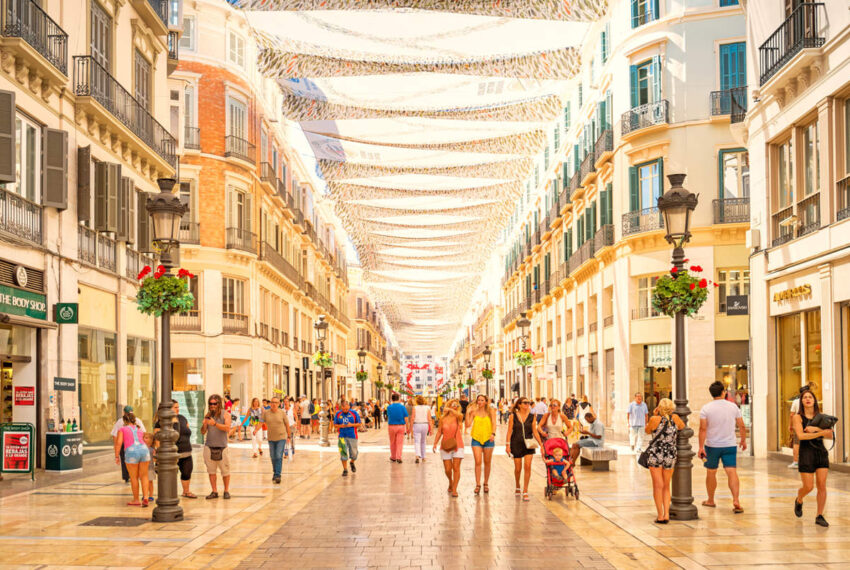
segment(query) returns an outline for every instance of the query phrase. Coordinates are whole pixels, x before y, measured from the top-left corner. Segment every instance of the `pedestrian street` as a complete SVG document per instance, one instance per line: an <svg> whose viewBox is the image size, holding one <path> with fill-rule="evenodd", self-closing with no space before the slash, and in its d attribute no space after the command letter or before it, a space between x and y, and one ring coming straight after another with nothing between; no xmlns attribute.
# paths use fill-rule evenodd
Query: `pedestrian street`
<svg viewBox="0 0 850 570"><path fill-rule="evenodd" d="M620 456L609 472L594 472L588 467L576 467L581 501L558 494L549 502L544 497L545 476L539 456L534 458L530 503L513 496L512 464L497 446L488 494L475 495L472 453L463 460L458 499L448 496L441 462L430 452L425 464L414 464L411 444L405 444L404 464L389 463L386 430L362 432L357 472L342 478L336 445L319 449L316 440L297 440L295 460L285 462L282 485L273 485L267 454L254 460L247 444L232 444L232 500L203 500L209 487L199 454L191 486L200 499L180 501L186 514L183 522L164 524L150 522L150 509L125 506L129 493L116 467L0 498L0 568L311 568L400 567L445 568L530 568L556 565L563 568L739 568L751 565L788 566L792 561L820 568L847 568L850 556L850 477L837 472L829 479L828 530L812 525L814 501L805 502L806 514L801 520L792 515L792 501L800 480L781 462L740 458L743 514L733 515L724 476L720 475L716 509L700 508L699 520L656 526L648 473L636 465L626 446L619 446ZM703 467L694 466L694 495L698 505L705 496ZM124 517L122 527L91 526L100 517Z"/></svg>

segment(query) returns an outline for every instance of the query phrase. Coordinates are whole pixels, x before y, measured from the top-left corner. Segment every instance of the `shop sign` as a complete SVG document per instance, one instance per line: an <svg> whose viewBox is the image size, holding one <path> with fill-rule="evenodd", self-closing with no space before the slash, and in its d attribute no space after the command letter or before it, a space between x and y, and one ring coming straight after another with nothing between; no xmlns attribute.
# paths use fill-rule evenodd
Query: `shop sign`
<svg viewBox="0 0 850 570"><path fill-rule="evenodd" d="M664 344L654 344L648 345L647 358L647 367L654 368L667 367L671 367L673 362L672 355L672 346L669 342Z"/></svg>
<svg viewBox="0 0 850 570"><path fill-rule="evenodd" d="M27 473L32 471L33 463L33 428L31 424L12 423L0 425L0 448L2 448L2 464L0 464L0 471L10 473Z"/></svg>
<svg viewBox="0 0 850 570"><path fill-rule="evenodd" d="M812 292L811 284L804 284L802 285L774 293L773 298L774 302L790 301L800 297L810 296Z"/></svg>
<svg viewBox="0 0 850 570"><path fill-rule="evenodd" d="M72 392L76 390L76 381L74 378L54 377L54 391L70 391Z"/></svg>
<svg viewBox="0 0 850 570"><path fill-rule="evenodd" d="M78 324L78 303L56 303L54 306L54 319L57 324Z"/></svg>
<svg viewBox="0 0 850 570"><path fill-rule="evenodd" d="M29 317L42 320L46 320L47 316L46 301L46 295L22 290L0 284L0 311L10 314Z"/></svg>
<svg viewBox="0 0 850 570"><path fill-rule="evenodd" d="M731 316L748 315L748 295L737 295L735 296L727 296L726 301L726 315Z"/></svg>
<svg viewBox="0 0 850 570"><path fill-rule="evenodd" d="M14 389L14 404L17 406L35 406L35 387L31 386L16 386Z"/></svg>

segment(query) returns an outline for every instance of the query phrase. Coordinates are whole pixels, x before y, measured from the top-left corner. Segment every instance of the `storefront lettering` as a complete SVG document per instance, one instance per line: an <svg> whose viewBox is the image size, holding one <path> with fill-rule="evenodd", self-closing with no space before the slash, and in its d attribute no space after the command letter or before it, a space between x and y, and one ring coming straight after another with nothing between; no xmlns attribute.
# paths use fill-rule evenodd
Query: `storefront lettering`
<svg viewBox="0 0 850 570"><path fill-rule="evenodd" d="M27 316L34 318L45 320L47 315L45 295L17 289L11 287L0 285L0 311L16 315Z"/></svg>
<svg viewBox="0 0 850 570"><path fill-rule="evenodd" d="M811 285L807 284L787 289L786 290L774 293L773 298L773 302L781 302L811 295L812 291Z"/></svg>

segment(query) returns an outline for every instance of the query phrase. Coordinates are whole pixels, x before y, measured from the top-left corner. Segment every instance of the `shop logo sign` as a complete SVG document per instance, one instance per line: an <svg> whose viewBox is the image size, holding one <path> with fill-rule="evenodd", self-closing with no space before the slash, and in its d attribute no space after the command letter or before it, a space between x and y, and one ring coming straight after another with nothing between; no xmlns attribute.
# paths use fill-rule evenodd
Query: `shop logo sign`
<svg viewBox="0 0 850 570"><path fill-rule="evenodd" d="M748 295L739 295L735 296L727 296L727 303L726 312L727 316L748 315Z"/></svg>
<svg viewBox="0 0 850 570"><path fill-rule="evenodd" d="M68 445L64 445L62 449L62 454L65 458L66 457L70 456L71 450L70 446Z"/></svg>
<svg viewBox="0 0 850 570"><path fill-rule="evenodd" d="M57 457L58 453L58 449L56 445L52 444L48 447L47 452L50 457Z"/></svg>
<svg viewBox="0 0 850 570"><path fill-rule="evenodd" d="M26 287L28 282L28 275L25 267L18 265L15 269L15 282L21 287Z"/></svg>
<svg viewBox="0 0 850 570"><path fill-rule="evenodd" d="M57 303L54 307L54 319L57 324L78 324L78 303Z"/></svg>
<svg viewBox="0 0 850 570"><path fill-rule="evenodd" d="M811 296L812 291L811 284L804 284L802 285L774 293L773 297L773 301L776 302L789 301L801 297Z"/></svg>
<svg viewBox="0 0 850 570"><path fill-rule="evenodd" d="M46 321L47 315L46 295L35 293L3 285L0 285L0 312L4 312L12 315L25 316Z"/></svg>

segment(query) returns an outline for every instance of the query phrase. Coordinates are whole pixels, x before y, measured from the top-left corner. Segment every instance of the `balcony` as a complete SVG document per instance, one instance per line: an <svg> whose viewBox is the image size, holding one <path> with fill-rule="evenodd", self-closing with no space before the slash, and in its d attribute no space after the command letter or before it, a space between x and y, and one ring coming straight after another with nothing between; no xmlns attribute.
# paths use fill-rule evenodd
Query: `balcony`
<svg viewBox="0 0 850 570"><path fill-rule="evenodd" d="M655 102L642 105L634 108L622 115L621 126L621 133L623 137L635 131L655 125L667 124L669 121L669 105L667 100L662 100Z"/></svg>
<svg viewBox="0 0 850 570"><path fill-rule="evenodd" d="M256 154L255 145L249 141L240 137L228 134L225 138L225 157L232 157L240 159L255 165L255 158Z"/></svg>
<svg viewBox="0 0 850 570"><path fill-rule="evenodd" d="M561 215L560 212L562 203L561 203L560 199L556 198L553 204L551 205L548 216L547 215L550 224L556 222Z"/></svg>
<svg viewBox="0 0 850 570"><path fill-rule="evenodd" d="M78 226L78 250L79 260L115 273L117 266L117 249L116 242L104 234L100 234L94 230L83 226ZM138 272L131 277L135 279Z"/></svg>
<svg viewBox="0 0 850 570"><path fill-rule="evenodd" d="M201 331L201 324L200 315L198 310L191 310L186 312L171 315L170 322L171 330L182 331Z"/></svg>
<svg viewBox="0 0 850 570"><path fill-rule="evenodd" d="M570 192L569 197L569 202L575 201L579 196L580 193L583 192L583 188L581 186L580 173L576 172L570 180L569 187Z"/></svg>
<svg viewBox="0 0 850 570"><path fill-rule="evenodd" d="M32 243L40 245L43 243L43 207L14 193L4 189L0 189L0 231Z"/></svg>
<svg viewBox="0 0 850 570"><path fill-rule="evenodd" d="M746 86L729 89L710 92L710 112L712 117L730 115L730 119L732 123L742 122L745 117L748 106L748 95Z"/></svg>
<svg viewBox="0 0 850 570"><path fill-rule="evenodd" d="M838 208L836 216L836 220L842 220L850 217L850 175L847 175L836 183L836 190L838 201Z"/></svg>
<svg viewBox="0 0 850 570"><path fill-rule="evenodd" d="M137 251L126 245L125 254L126 262L125 273L126 277L132 280L136 281L139 274L143 267L147 266L153 268L155 267L156 259L153 257Z"/></svg>
<svg viewBox="0 0 850 570"><path fill-rule="evenodd" d="M791 217L793 213L793 206L789 206L772 214L772 236L773 234L772 246L776 246L781 245L790 241L794 238L793 221Z"/></svg>
<svg viewBox="0 0 850 570"><path fill-rule="evenodd" d="M579 177L582 186L586 186L590 181L594 179L596 170L595 165L594 152L588 152L581 164L579 170Z"/></svg>
<svg viewBox="0 0 850 570"><path fill-rule="evenodd" d="M809 48L818 48L824 45L826 39L819 35L819 24L818 19L819 9L824 7L824 3L802 3L791 13L779 27L759 48L760 76L760 85L763 85L775 75L802 50Z"/></svg>
<svg viewBox="0 0 850 570"><path fill-rule="evenodd" d="M603 318L603 327L606 328L614 325L614 319L613 315L610 315Z"/></svg>
<svg viewBox="0 0 850 570"><path fill-rule="evenodd" d="M137 12L146 25L151 28L155 35L159 36L167 34L168 30L168 0L131 0Z"/></svg>
<svg viewBox="0 0 850 570"><path fill-rule="evenodd" d="M201 149L200 144L200 129L197 127L186 126L184 129L184 140L183 145L184 149L199 150Z"/></svg>
<svg viewBox="0 0 850 570"><path fill-rule="evenodd" d="M713 200L713 224L736 223L749 223L750 219L750 210L749 197L745 198L735 198L717 199Z"/></svg>
<svg viewBox="0 0 850 570"><path fill-rule="evenodd" d="M656 206L640 210L623 214L623 236L639 233L663 229L663 219L659 210Z"/></svg>
<svg viewBox="0 0 850 570"><path fill-rule="evenodd" d="M287 193L286 185L285 181L278 178L275 183L277 191L277 195L285 202L287 207L291 210L294 205L294 201L291 194Z"/></svg>
<svg viewBox="0 0 850 570"><path fill-rule="evenodd" d="M200 245L200 225L196 222L181 220L179 231L179 240L181 244L191 244Z"/></svg>
<svg viewBox="0 0 850 570"><path fill-rule="evenodd" d="M798 237L817 231L820 227L820 193L809 196L797 204L797 210L800 221L797 233Z"/></svg>
<svg viewBox="0 0 850 570"><path fill-rule="evenodd" d="M167 38L167 68L169 76L176 69L179 63L179 32L175 31L169 31Z"/></svg>
<svg viewBox="0 0 850 570"><path fill-rule="evenodd" d="M116 121L125 127L153 152L144 158L157 161L161 159L165 164L161 164L162 170L172 170L176 165L176 141L158 121L97 62L90 56L74 56L74 91L78 98L77 105L103 122L112 123ZM86 99L91 97L95 104ZM101 109L110 115L106 117Z"/></svg>
<svg viewBox="0 0 850 570"><path fill-rule="evenodd" d="M631 316L632 320L646 319L650 318L654 318L664 316L657 312L653 307L649 306L645 306L631 310Z"/></svg>
<svg viewBox="0 0 850 570"><path fill-rule="evenodd" d="M247 334L249 329L248 324L248 314L229 312L222 312L222 331L225 333Z"/></svg>
<svg viewBox="0 0 850 570"><path fill-rule="evenodd" d="M277 251L267 242L262 242L261 259L268 262L271 265L300 289L304 289L304 283L303 279L296 269Z"/></svg>
<svg viewBox="0 0 850 570"><path fill-rule="evenodd" d="M67 78L67 58L68 34L61 28L32 0L1 0L0 5L0 33L3 37L2 43L4 47L14 48L14 44L21 40L41 56L56 70ZM28 51L24 46L18 46L20 51ZM49 68L44 70L51 76ZM58 77L54 77L58 81L63 81Z"/></svg>
<svg viewBox="0 0 850 570"><path fill-rule="evenodd" d="M593 246L594 254L605 247L612 246L614 243L614 228L613 224L606 224L599 228L594 235L593 240Z"/></svg>
<svg viewBox="0 0 850 570"><path fill-rule="evenodd" d="M597 165L609 159L613 154L613 129L604 129L594 144L594 160Z"/></svg>
<svg viewBox="0 0 850 570"><path fill-rule="evenodd" d="M232 227L226 228L226 249L236 249L251 253L257 253L257 245L256 234L244 229Z"/></svg>
<svg viewBox="0 0 850 570"><path fill-rule="evenodd" d="M593 333L597 332L598 328L598 322L590 322L588 326L588 331L589 333Z"/></svg>
<svg viewBox="0 0 850 570"><path fill-rule="evenodd" d="M533 246L539 246L541 243L541 233L539 228L533 232L533 237L532 242Z"/></svg>
<svg viewBox="0 0 850 570"><path fill-rule="evenodd" d="M587 261L593 258L595 251L594 239L589 239L582 244L570 258L569 262L570 274L574 273L579 267Z"/></svg>
<svg viewBox="0 0 850 570"><path fill-rule="evenodd" d="M274 169L270 163L265 161L260 163L260 176L261 182L265 183L272 187L273 190L276 189L277 178Z"/></svg>

